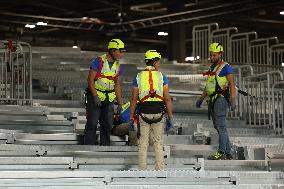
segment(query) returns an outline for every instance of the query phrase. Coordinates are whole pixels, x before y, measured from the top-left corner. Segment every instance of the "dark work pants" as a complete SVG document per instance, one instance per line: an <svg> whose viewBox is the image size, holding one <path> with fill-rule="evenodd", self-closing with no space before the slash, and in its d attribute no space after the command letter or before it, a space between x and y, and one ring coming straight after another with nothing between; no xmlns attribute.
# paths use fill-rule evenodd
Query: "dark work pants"
<svg viewBox="0 0 284 189"><path fill-rule="evenodd" d="M113 122L114 110L114 104L112 101L111 103L107 102L102 102L102 106L100 107L95 106L93 99L93 96L89 95L88 94L87 111L87 121L84 132L84 144L87 145L95 145L97 140L96 134L98 122L100 123L100 145L105 146L109 146L110 144L110 138L111 130Z"/></svg>

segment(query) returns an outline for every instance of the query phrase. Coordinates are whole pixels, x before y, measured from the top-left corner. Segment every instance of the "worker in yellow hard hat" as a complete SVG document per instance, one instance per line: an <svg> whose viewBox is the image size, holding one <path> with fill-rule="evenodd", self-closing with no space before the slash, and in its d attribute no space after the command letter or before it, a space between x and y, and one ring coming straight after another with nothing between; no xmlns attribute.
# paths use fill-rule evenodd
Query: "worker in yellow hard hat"
<svg viewBox="0 0 284 189"><path fill-rule="evenodd" d="M213 121L214 126L218 133L219 137L219 148L217 152L213 155L207 158L211 160L228 159L232 159L230 142L229 139L226 122L226 117L228 106L230 106L233 111L236 107L236 93L233 74L233 68L226 62L222 58L223 53L224 51L223 47L220 43L214 42L209 47L211 65L208 71L203 74L207 76L207 80L205 88L200 98L196 101L196 105L199 109L205 97L209 96L208 112L209 120L211 116Z"/></svg>
<svg viewBox="0 0 284 189"><path fill-rule="evenodd" d="M172 118L173 118L172 109L172 103L169 92L168 81L167 77L163 73L158 70L160 63L161 58L161 54L155 50L148 50L145 55L146 68L142 71L134 78L133 83L132 95L130 109L130 118L129 125L130 129L133 129L134 118L136 107L138 106L137 111L138 115L138 134L139 138L138 147L138 154L139 170L143 170L147 169L147 151L149 143L149 135L153 134L152 135L153 139L153 143L155 154L156 165L155 169L160 170L164 169L165 163L164 164L163 143L163 134L165 126L165 121L164 114L167 113L166 119L167 125L166 129L173 127ZM139 102L137 106L137 101Z"/></svg>
<svg viewBox="0 0 284 189"><path fill-rule="evenodd" d="M125 50L125 46L123 42L119 39L113 39L108 42L107 48L107 53L96 58L92 61L89 72L88 79L88 87L86 91L87 101L87 121L84 133L84 144L91 145L96 143L96 134L98 122L100 123L100 145L110 145L110 135L113 122L114 106L114 101L116 100L118 104L117 110L119 114L122 109L122 101L120 85L120 67L119 60L123 57Z"/></svg>

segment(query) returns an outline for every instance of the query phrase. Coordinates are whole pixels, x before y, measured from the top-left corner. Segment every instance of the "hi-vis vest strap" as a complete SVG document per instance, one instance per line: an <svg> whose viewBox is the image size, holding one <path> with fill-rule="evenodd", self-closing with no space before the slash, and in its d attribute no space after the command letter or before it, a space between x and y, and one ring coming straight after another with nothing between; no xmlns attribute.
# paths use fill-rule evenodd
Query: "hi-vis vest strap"
<svg viewBox="0 0 284 189"><path fill-rule="evenodd" d="M224 90L228 87L228 81L226 76L220 77L219 74L221 71L228 63L224 62L222 62L215 67L213 71L211 71L211 67L205 74L204 72L204 75L208 75L206 85L206 91L208 95L209 96L213 95L216 91L216 86L217 82L221 89ZM221 95L223 94L219 94L217 95Z"/></svg>
<svg viewBox="0 0 284 189"><path fill-rule="evenodd" d="M105 101L106 99L110 102L114 101L116 97L114 90L115 82L116 77L119 75L119 64L116 60L113 64L111 68L111 70L108 61L106 57L106 54L105 54L101 56L100 57L100 65L98 70L97 73L94 84L97 91L98 96L101 101Z"/></svg>
<svg viewBox="0 0 284 189"><path fill-rule="evenodd" d="M147 66L144 71L140 72L137 76L136 78L137 80L139 92L139 101L142 103L146 101L162 101L164 100L163 95L163 82L164 84L163 78L163 74L160 72L155 70L155 68L151 66Z"/></svg>

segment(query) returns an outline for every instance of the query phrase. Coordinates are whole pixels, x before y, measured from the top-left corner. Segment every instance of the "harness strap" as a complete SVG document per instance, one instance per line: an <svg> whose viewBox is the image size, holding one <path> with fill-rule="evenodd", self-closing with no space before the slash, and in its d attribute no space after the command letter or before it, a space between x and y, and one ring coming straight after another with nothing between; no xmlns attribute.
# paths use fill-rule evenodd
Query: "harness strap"
<svg viewBox="0 0 284 189"><path fill-rule="evenodd" d="M163 102L164 100L165 99L161 96L157 94L156 95L156 91L154 91L153 85L153 81L152 74L151 70L147 70L149 71L149 79L150 89L149 94L143 97L140 101L142 103L149 98L157 98L162 100Z"/></svg>
<svg viewBox="0 0 284 189"><path fill-rule="evenodd" d="M157 123L161 121L163 117L164 113L163 111L161 115L161 116L157 118L153 119L149 119L149 118L143 116L143 114L139 112L140 117L141 115L142 120L149 124Z"/></svg>
<svg viewBox="0 0 284 189"><path fill-rule="evenodd" d="M97 89L96 90L103 93L108 93L106 94L111 93L116 91L114 90L104 91Z"/></svg>
<svg viewBox="0 0 284 189"><path fill-rule="evenodd" d="M211 71L211 67L207 70L209 71L204 72L203 75L204 76L208 75L209 76L216 76L217 73L223 63L222 64L218 64L215 71Z"/></svg>
<svg viewBox="0 0 284 189"><path fill-rule="evenodd" d="M116 79L119 72L119 68L118 71L117 75L113 77L114 76L106 76L101 74L101 71L103 66L103 62L101 57L99 57L100 61L99 69L98 70L95 78L95 82L98 78L106 78L110 80L114 80L113 81Z"/></svg>

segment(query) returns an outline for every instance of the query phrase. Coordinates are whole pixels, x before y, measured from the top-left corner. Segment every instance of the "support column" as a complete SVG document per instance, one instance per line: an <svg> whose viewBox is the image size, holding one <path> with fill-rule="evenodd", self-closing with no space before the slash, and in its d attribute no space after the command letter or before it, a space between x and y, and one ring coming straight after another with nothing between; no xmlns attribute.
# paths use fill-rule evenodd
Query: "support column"
<svg viewBox="0 0 284 189"><path fill-rule="evenodd" d="M169 26L168 46L168 55L169 55L168 59L171 60L175 60L178 62L185 62L186 52L186 42L185 27L185 23L177 23Z"/></svg>
<svg viewBox="0 0 284 189"><path fill-rule="evenodd" d="M181 23L170 24L168 30L168 59L171 60L175 60L178 62L185 62L186 52L186 33L185 28L186 30L185 23L183 22L179 22ZM184 11L184 7L185 1L183 0L179 0L181 1L176 1L175 0L173 4L168 4L167 6L169 14Z"/></svg>

